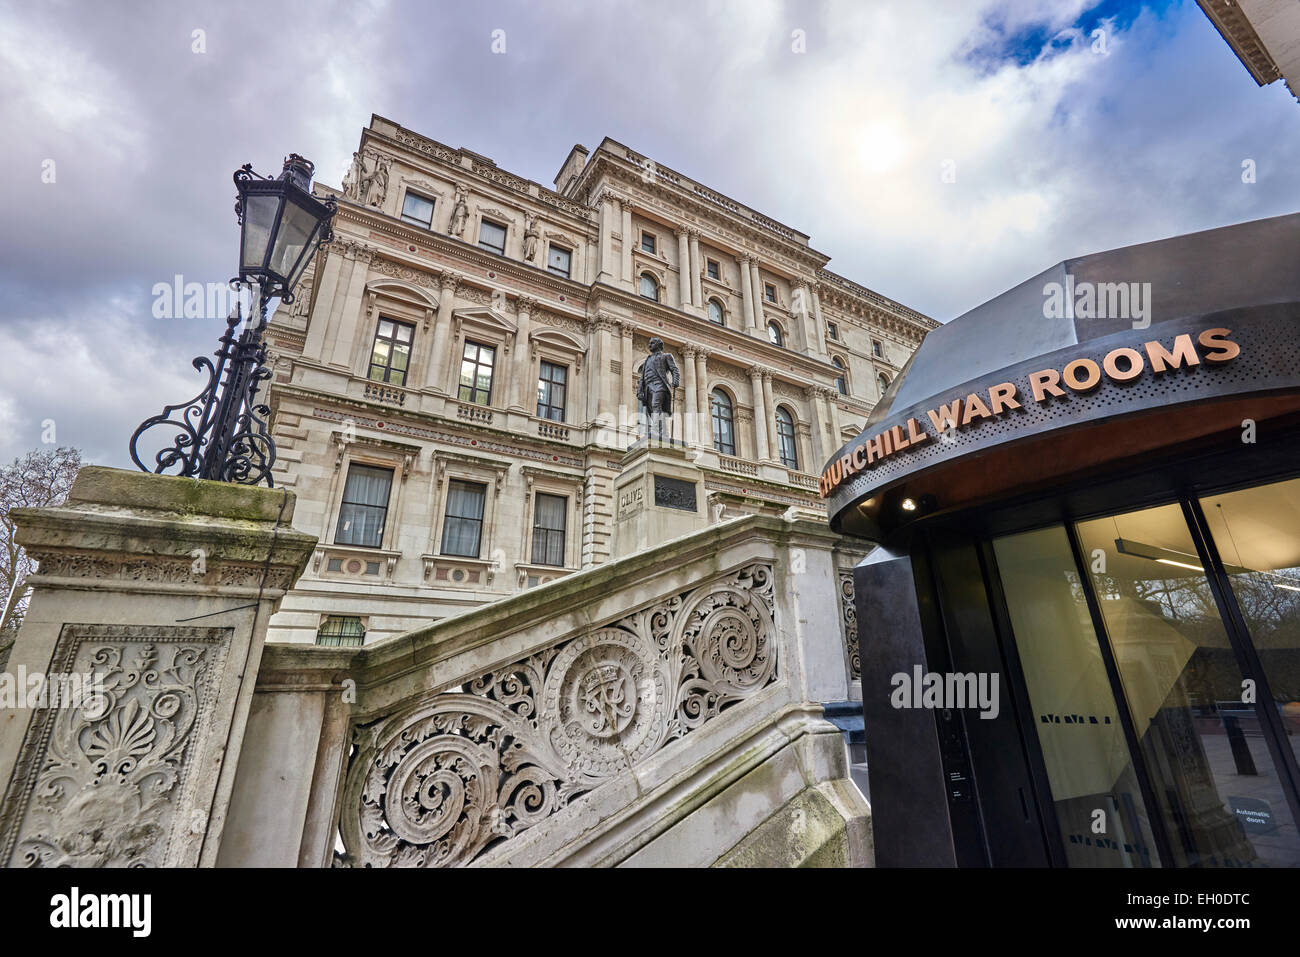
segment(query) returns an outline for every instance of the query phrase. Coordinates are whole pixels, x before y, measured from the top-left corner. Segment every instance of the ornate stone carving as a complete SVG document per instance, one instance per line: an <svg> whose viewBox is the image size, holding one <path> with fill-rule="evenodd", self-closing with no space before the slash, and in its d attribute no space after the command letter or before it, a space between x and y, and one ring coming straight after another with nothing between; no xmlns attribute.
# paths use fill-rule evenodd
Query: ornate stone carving
<svg viewBox="0 0 1300 957"><path fill-rule="evenodd" d="M371 267L374 271L390 277L403 280L421 286L429 288L436 288L436 282L433 276L424 271L385 259L376 258L373 262Z"/></svg>
<svg viewBox="0 0 1300 957"><path fill-rule="evenodd" d="M493 845L516 836L579 798L777 679L772 566L757 563L463 682L464 691L440 692L355 729L339 827L346 852L335 864L371 866L441 866L469 864Z"/></svg>
<svg viewBox="0 0 1300 957"><path fill-rule="evenodd" d="M2 859L8 866L195 866L201 830L191 832L191 812L202 811L203 799L194 800L190 756L202 753L231 632L227 629L147 626L66 625L60 636L51 671L97 675L96 693L75 707L45 708L31 722L4 805Z"/></svg>
<svg viewBox="0 0 1300 957"><path fill-rule="evenodd" d="M861 680L861 666L854 591L853 575L851 571L842 571L840 575L840 589L842 621L850 679Z"/></svg>
<svg viewBox="0 0 1300 957"><path fill-rule="evenodd" d="M539 243L539 229L538 225L539 217L525 213L525 229L523 239L523 257L525 261L535 262Z"/></svg>
<svg viewBox="0 0 1300 957"><path fill-rule="evenodd" d="M392 158L380 155L376 159L376 166L366 182L365 199L367 205L381 208L386 199Z"/></svg>

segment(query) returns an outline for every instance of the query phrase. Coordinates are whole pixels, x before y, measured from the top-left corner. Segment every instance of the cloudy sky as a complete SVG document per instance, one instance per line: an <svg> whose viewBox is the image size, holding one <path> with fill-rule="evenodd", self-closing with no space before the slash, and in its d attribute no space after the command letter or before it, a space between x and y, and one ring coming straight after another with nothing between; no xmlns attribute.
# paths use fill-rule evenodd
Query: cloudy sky
<svg viewBox="0 0 1300 957"><path fill-rule="evenodd" d="M153 285L173 279L219 283L234 272L237 237L230 174L245 161L268 173L292 150L314 159L319 180L336 185L371 113L493 158L500 166L548 185L575 141L594 149L605 134L809 234L835 270L940 320L948 320L1065 257L1300 209L1300 107L1280 83L1259 89L1192 0L632 0L529 0L525 2L136 2L0 2L0 224L0 461L39 446L52 421L57 443L80 446L91 461L127 466L126 443L137 421L195 393L199 383L188 359L214 347L220 321L153 318ZM1256 182L1241 182L1245 160L1254 162ZM504 31L504 53L492 52L496 30Z"/></svg>

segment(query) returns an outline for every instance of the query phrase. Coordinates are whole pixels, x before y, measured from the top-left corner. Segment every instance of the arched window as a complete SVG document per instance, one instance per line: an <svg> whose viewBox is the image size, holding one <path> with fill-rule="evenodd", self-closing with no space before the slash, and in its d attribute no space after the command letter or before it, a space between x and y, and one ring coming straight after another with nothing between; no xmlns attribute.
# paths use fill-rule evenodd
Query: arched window
<svg viewBox="0 0 1300 957"><path fill-rule="evenodd" d="M719 452L730 455L736 455L735 446L732 403L730 398L722 389L714 389L711 394L711 408L714 445Z"/></svg>
<svg viewBox="0 0 1300 957"><path fill-rule="evenodd" d="M771 343L778 346L783 346L783 334L780 326L775 321L769 321L768 326L768 338Z"/></svg>
<svg viewBox="0 0 1300 957"><path fill-rule="evenodd" d="M835 380L836 387L840 394L848 396L846 373L843 361L837 356L832 358L832 363L839 372Z"/></svg>
<svg viewBox="0 0 1300 957"><path fill-rule="evenodd" d="M655 301L659 301L659 285L656 279L650 273L644 273L640 275L639 286L639 293L641 297Z"/></svg>
<svg viewBox="0 0 1300 957"><path fill-rule="evenodd" d="M798 457L793 418L786 408L779 406L776 411L776 426L781 464L790 469L798 469Z"/></svg>
<svg viewBox="0 0 1300 957"><path fill-rule="evenodd" d="M708 316L709 321L721 325L725 326L725 315L721 304L715 299L709 299L707 304Z"/></svg>
<svg viewBox="0 0 1300 957"><path fill-rule="evenodd" d="M882 372L878 377L878 382L881 396L883 396L888 389L890 384L889 378Z"/></svg>

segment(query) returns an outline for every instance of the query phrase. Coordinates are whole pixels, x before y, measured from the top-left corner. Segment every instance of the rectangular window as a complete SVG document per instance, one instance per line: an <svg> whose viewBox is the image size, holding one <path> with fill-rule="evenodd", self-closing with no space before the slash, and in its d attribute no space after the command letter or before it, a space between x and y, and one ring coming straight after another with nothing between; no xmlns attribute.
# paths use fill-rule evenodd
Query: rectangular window
<svg viewBox="0 0 1300 957"><path fill-rule="evenodd" d="M470 341L466 341L463 354L458 393L458 398L462 401L483 405L490 405L495 356L495 348Z"/></svg>
<svg viewBox="0 0 1300 957"><path fill-rule="evenodd" d="M827 333L829 337L834 340L838 340L838 328L836 324L832 322L827 322Z"/></svg>
<svg viewBox="0 0 1300 957"><path fill-rule="evenodd" d="M532 564L563 566L564 562L567 505L569 500L562 496L540 493L536 495L533 533Z"/></svg>
<svg viewBox="0 0 1300 957"><path fill-rule="evenodd" d="M407 191L404 197L401 219L406 222L426 228L430 228L434 209L434 201L414 193Z"/></svg>
<svg viewBox="0 0 1300 957"><path fill-rule="evenodd" d="M776 289L774 285L770 284L764 284L764 296L767 302L776 303L777 301Z"/></svg>
<svg viewBox="0 0 1300 957"><path fill-rule="evenodd" d="M381 548L393 473L391 469L351 463L342 498L334 544Z"/></svg>
<svg viewBox="0 0 1300 957"><path fill-rule="evenodd" d="M414 326L381 317L379 321L373 346L368 376L371 380L402 386L406 383Z"/></svg>
<svg viewBox="0 0 1300 957"><path fill-rule="evenodd" d="M507 229L504 225L485 219L480 223L478 244L480 248L504 255Z"/></svg>
<svg viewBox="0 0 1300 957"><path fill-rule="evenodd" d="M441 554L475 558L479 558L484 507L486 492L486 485L458 480L450 480L448 486L448 496L441 548Z"/></svg>
<svg viewBox="0 0 1300 957"><path fill-rule="evenodd" d="M316 638L316 645L339 647L358 647L364 644L365 628L360 617L336 616L328 616L320 625Z"/></svg>
<svg viewBox="0 0 1300 957"><path fill-rule="evenodd" d="M872 349L873 355L879 358L884 358L882 342L872 339Z"/></svg>
<svg viewBox="0 0 1300 957"><path fill-rule="evenodd" d="M572 254L571 250L550 244L548 250L548 271L566 278L570 278L571 272L571 262Z"/></svg>
<svg viewBox="0 0 1300 957"><path fill-rule="evenodd" d="M708 259L706 265L707 277L714 280L720 280L720 268L719 264L716 260Z"/></svg>
<svg viewBox="0 0 1300 957"><path fill-rule="evenodd" d="M656 250L656 238L654 234L643 231L641 235L641 247L644 252L654 254Z"/></svg>
<svg viewBox="0 0 1300 957"><path fill-rule="evenodd" d="M539 371L537 416L559 422L563 422L565 417L565 409L567 378L567 367L542 360Z"/></svg>

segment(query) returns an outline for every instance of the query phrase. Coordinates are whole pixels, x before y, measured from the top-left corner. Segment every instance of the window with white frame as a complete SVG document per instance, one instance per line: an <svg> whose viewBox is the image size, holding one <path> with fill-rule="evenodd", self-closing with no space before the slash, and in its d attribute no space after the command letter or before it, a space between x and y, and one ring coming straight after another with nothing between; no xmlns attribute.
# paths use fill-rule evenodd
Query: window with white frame
<svg viewBox="0 0 1300 957"><path fill-rule="evenodd" d="M567 278L571 277L571 267L572 253L570 249L552 244L548 248L547 268L549 272Z"/></svg>
<svg viewBox="0 0 1300 957"><path fill-rule="evenodd" d="M435 201L408 190L404 196L401 220L427 229L431 227Z"/></svg>
<svg viewBox="0 0 1300 957"><path fill-rule="evenodd" d="M480 222L478 244L480 248L500 254L504 254L507 230L505 225L485 219Z"/></svg>
<svg viewBox="0 0 1300 957"><path fill-rule="evenodd" d="M533 564L563 567L565 563L565 543L567 531L567 521L568 499L563 496L539 492L535 495L531 560Z"/></svg>
<svg viewBox="0 0 1300 957"><path fill-rule="evenodd" d="M722 307L717 299L708 299L708 320L719 325L725 326L725 315Z"/></svg>
<svg viewBox="0 0 1300 957"><path fill-rule="evenodd" d="M659 299L659 284L655 277L649 273L642 273L639 282L639 292L640 296L657 302Z"/></svg>
<svg viewBox="0 0 1300 957"><path fill-rule="evenodd" d="M478 558L480 554L485 501L487 488L485 484L456 479L448 481L447 498L440 554L461 557Z"/></svg>
<svg viewBox="0 0 1300 957"><path fill-rule="evenodd" d="M567 387L567 379L568 367L543 360L539 365L537 416L559 422L564 422Z"/></svg>
<svg viewBox="0 0 1300 957"><path fill-rule="evenodd" d="M779 454L782 465L791 469L798 469L798 457L793 417L785 407L778 407L776 411L776 425L778 440Z"/></svg>
<svg viewBox="0 0 1300 957"><path fill-rule="evenodd" d="M490 405L496 352L494 347L467 340L464 345L458 391L458 398L462 401L483 405Z"/></svg>
<svg viewBox="0 0 1300 957"><path fill-rule="evenodd" d="M341 501L334 544L379 548L382 543L393 477L393 469L351 462Z"/></svg>

